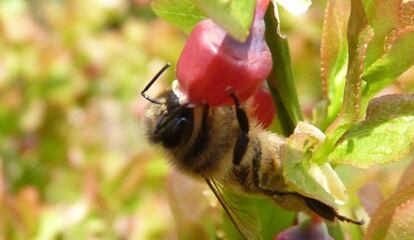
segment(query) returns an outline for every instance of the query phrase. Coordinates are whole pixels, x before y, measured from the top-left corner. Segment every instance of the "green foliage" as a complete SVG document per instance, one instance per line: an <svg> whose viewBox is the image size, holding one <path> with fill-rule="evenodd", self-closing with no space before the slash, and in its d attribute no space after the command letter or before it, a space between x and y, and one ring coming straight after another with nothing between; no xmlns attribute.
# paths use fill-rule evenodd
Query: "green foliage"
<svg viewBox="0 0 414 240"><path fill-rule="evenodd" d="M370 99L377 93L391 83L411 66L414 64L414 57L412 53L414 50L414 28L408 28L396 31L387 46L387 50L380 58L370 65L365 71L362 78L368 84L364 90L363 93L365 99Z"/></svg>
<svg viewBox="0 0 414 240"><path fill-rule="evenodd" d="M343 105L341 118L351 118L347 121L352 121L363 115L368 101L377 93L390 84L413 64L412 55L408 49L412 49L413 40L411 35L413 23L411 19L412 12L409 10L412 4L399 1L391 1L374 0L370 1L363 1L363 5L358 1L352 1L353 10L349 10L346 3L328 2L325 15L324 30L322 37L321 57L322 67L322 78L325 88L325 96L330 102L325 122L321 126L323 130L338 115L338 104L343 101ZM345 96L342 97L342 87L344 83L343 72L347 68L347 86L345 90ZM343 25L350 11L349 29ZM344 29L348 29L348 41L344 39ZM349 54L343 54L347 47ZM334 41L338 44L328 44ZM362 73L362 83L360 78ZM340 124L336 121L335 125Z"/></svg>
<svg viewBox="0 0 414 240"><path fill-rule="evenodd" d="M343 163L350 164L349 160L337 160L343 158L349 159L357 156L350 153L358 155L358 159L366 158L356 165L357 160L353 159L354 166L369 166L374 163L369 163L368 157L362 157L370 154L370 148L364 140L371 142L374 137L383 138L389 137L386 132L387 127L392 124L394 130L404 131L404 127L409 127L408 119L394 119L387 122L357 122L360 116L364 116L368 101L377 93L390 84L413 64L413 59L409 49L413 49L412 28L412 21L402 21L402 14L406 17L411 14L408 10L409 6L399 1L387 1L381 5L382 1L364 1L362 6L361 1L352 1L350 19L348 26L347 44L349 55L346 82L341 113L336 118L328 129L327 140L317 152L313 159L320 163L325 162L329 153L336 149L329 157L335 163ZM322 77L328 86L326 90L330 103L325 123L330 123L333 116L337 114L337 105L340 94L334 93L335 89L341 89L341 85L335 85L338 79L342 79L340 72L334 72L331 78L331 72L335 69L341 69L341 65L337 66L331 63L337 63L343 56L337 48L331 48L325 44L322 48ZM403 149L394 148L397 152L393 155L392 159L372 161L379 163L384 162L389 162L401 159L411 146L409 140L406 146L399 146ZM333 32L329 32L332 23L325 22L325 39L339 40ZM330 13L335 5L331 7L331 3L327 5L326 20L336 20ZM355 142L353 138L348 142L343 139L353 135L361 142ZM336 146L337 142L348 127L352 127ZM375 130L372 137L366 137L368 129ZM378 157L374 154L371 154L372 158ZM330 86L334 83L334 91ZM393 148L386 149L382 151L389 151ZM336 100L330 96L337 96ZM387 5L390 9L384 10ZM407 132L406 138L411 135ZM368 13L366 19L364 12ZM400 127L395 127L397 122ZM339 62L344 64L344 60ZM325 128L324 123L321 128Z"/></svg>
<svg viewBox="0 0 414 240"><path fill-rule="evenodd" d="M311 167L313 163L323 164L327 161L335 165L350 165L356 167L366 168L378 164L385 164L403 159L413 149L414 129L414 115L413 95L393 95L381 97L374 100L366 107L368 101L378 92L391 84L395 79L409 68L413 63L411 51L414 41L411 36L413 24L412 5L408 6L400 1L388 1L379 7L382 1L366 1L352 0L349 10L346 4L329 1L326 9L321 51L322 59L322 80L324 84L324 95L330 105L322 104L318 105L315 118L323 129L328 128L326 140L314 151L310 151L305 146L312 138L296 132L289 137L285 157L284 168L285 178L295 190L329 204L333 204L333 194L324 190L322 181L316 181L312 174ZM398 229L403 233L407 235L407 224ZM350 19L347 27L345 25L349 11ZM365 121L358 121L359 117L366 115ZM347 72L345 81L344 77L344 68ZM339 103L343 103L339 114ZM349 54L343 53L346 48ZM347 39L343 38L346 31ZM322 107L327 107L325 113ZM385 6L391 7L386 11Z"/></svg>
<svg viewBox="0 0 414 240"><path fill-rule="evenodd" d="M186 33L190 33L195 24L201 20L205 18L203 13L197 8L197 6L193 0L156 0L152 2L152 8L155 13L160 17L172 24L181 29Z"/></svg>
<svg viewBox="0 0 414 240"><path fill-rule="evenodd" d="M245 41L249 34L250 27L253 21L255 6L255 1L247 0L231 0L227 1L219 0L157 0L152 3L152 7L155 13L160 17L180 28L188 34L196 23L206 17L212 19L232 36L236 39L242 42Z"/></svg>
<svg viewBox="0 0 414 240"><path fill-rule="evenodd" d="M366 119L350 128L343 136L336 147L328 158L333 164L348 164L357 167L369 167L375 164L385 164L402 159L412 149L414 136L414 95L389 95L374 99L368 106Z"/></svg>
<svg viewBox="0 0 414 240"><path fill-rule="evenodd" d="M233 37L241 42L245 41L249 35L249 30L253 20L255 8L255 1L247 0L194 0L199 8L206 16L214 21L230 34Z"/></svg>

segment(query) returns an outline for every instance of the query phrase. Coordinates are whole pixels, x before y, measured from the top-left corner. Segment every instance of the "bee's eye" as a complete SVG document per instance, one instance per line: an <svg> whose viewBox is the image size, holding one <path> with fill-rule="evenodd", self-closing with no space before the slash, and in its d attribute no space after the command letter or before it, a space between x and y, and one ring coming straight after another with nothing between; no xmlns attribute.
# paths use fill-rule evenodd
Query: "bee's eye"
<svg viewBox="0 0 414 240"><path fill-rule="evenodd" d="M178 145L182 139L184 135L185 129L187 123L187 119L185 117L181 117L176 121L172 121L165 127L165 131L163 135L163 142L166 147L174 147Z"/></svg>

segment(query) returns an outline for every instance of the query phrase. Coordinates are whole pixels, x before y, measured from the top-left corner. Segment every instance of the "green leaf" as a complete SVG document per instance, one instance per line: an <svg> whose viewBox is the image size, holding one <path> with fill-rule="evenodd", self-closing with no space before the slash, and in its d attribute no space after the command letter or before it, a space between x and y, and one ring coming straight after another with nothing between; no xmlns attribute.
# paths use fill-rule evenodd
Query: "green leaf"
<svg viewBox="0 0 414 240"><path fill-rule="evenodd" d="M400 75L407 70L410 66L414 64L414 28L405 28L396 32L393 40L385 54L367 69L365 71L362 78L366 81L367 85L363 92L364 101L366 102L377 93L396 79Z"/></svg>
<svg viewBox="0 0 414 240"><path fill-rule="evenodd" d="M413 240L414 238L414 181L412 181L404 185L398 192L394 193L391 197L381 204L373 217L369 226L368 227L366 235L364 239L371 240L380 240L384 239L391 240L398 240L400 239Z"/></svg>
<svg viewBox="0 0 414 240"><path fill-rule="evenodd" d="M228 33L234 38L241 42L245 41L249 35L249 31L253 21L254 13L255 9L256 1L248 0L194 0L194 1L202 12L209 18L210 18L220 26Z"/></svg>
<svg viewBox="0 0 414 240"><path fill-rule="evenodd" d="M414 137L414 94L409 95L388 95L377 98L371 101L368 107L366 119L351 127L344 135L337 146L328 157L328 160L334 164L348 164L357 167L369 167L375 164L384 164L399 160L407 154L412 149Z"/></svg>
<svg viewBox="0 0 414 240"><path fill-rule="evenodd" d="M156 15L172 24L187 33L190 33L195 24L205 18L202 13L197 7L192 0L156 0L152 2L152 8Z"/></svg>
<svg viewBox="0 0 414 240"><path fill-rule="evenodd" d="M341 1L329 0L326 7L325 12L321 43L321 75L324 98L329 100L329 105L327 114L327 118L322 124L321 128L325 129L332 121L336 117L342 103L345 84L345 79L348 61L348 46L346 37L348 20L350 12L350 1Z"/></svg>
<svg viewBox="0 0 414 240"><path fill-rule="evenodd" d="M365 59L365 65L368 67L384 54L385 37L397 26L399 19L399 11L402 0L365 0L364 3L368 21L368 23L373 29L375 35L372 40L369 44L367 50L367 55Z"/></svg>

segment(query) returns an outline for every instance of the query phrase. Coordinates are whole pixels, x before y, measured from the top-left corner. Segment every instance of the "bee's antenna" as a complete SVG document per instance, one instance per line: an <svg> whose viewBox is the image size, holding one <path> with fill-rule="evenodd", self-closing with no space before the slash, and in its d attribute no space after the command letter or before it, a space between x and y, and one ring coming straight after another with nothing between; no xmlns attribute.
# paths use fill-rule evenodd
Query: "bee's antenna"
<svg viewBox="0 0 414 240"><path fill-rule="evenodd" d="M155 104L161 104L158 100L151 97L147 95L146 94L146 93L153 84L167 68L171 66L169 65L171 64L167 63L151 80L145 87L141 92L141 96L148 100L149 101Z"/></svg>

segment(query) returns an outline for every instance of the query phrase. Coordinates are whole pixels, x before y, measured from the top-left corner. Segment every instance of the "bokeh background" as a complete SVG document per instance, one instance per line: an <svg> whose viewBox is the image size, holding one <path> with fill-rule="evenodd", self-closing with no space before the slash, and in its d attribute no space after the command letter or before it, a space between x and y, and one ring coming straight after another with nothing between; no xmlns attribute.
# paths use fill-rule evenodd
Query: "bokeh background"
<svg viewBox="0 0 414 240"><path fill-rule="evenodd" d="M160 153L146 143L141 118L147 103L139 95L140 90L167 61L174 65L150 91L152 95L165 89L174 78L174 66L187 37L183 33L156 17L150 9L150 0L0 0L0 240L21 239L177 239L195 235L200 239L210 239L206 229L220 233L221 212L214 198L204 185L195 182L174 171ZM283 29L289 36L295 76L301 104L306 115L310 119L312 107L321 99L319 51L325 1L317 0L305 15L294 16L282 11ZM407 161L384 168L376 168L363 172L345 168L339 170L355 198L357 190L367 182L375 182L386 197L394 190ZM414 90L414 69L405 74L386 92L409 92Z"/></svg>

